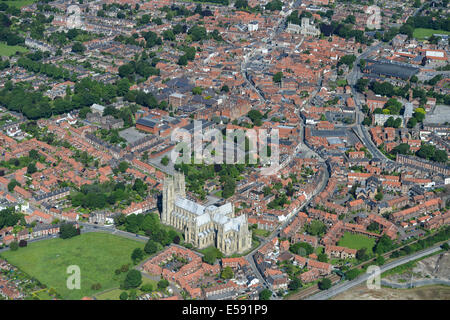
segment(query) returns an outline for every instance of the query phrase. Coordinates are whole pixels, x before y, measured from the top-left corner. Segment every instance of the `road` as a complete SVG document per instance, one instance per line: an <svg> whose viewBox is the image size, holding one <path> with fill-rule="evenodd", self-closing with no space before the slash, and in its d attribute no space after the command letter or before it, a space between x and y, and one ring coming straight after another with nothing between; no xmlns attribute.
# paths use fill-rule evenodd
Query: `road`
<svg viewBox="0 0 450 320"><path fill-rule="evenodd" d="M363 283L367 281L371 275L366 273L351 281L344 282L333 287L325 291L323 291L307 298L306 300L324 300L329 299L343 292ZM401 265L428 255L436 252L441 250L440 245L437 245L413 254L406 257L400 258L394 261L380 267L380 272L382 273L389 270Z"/></svg>
<svg viewBox="0 0 450 320"><path fill-rule="evenodd" d="M363 99L361 94L357 92L355 85L356 85L357 80L361 77L361 73L358 65L361 59L365 59L369 56L374 52L382 49L386 45L381 42L374 46L367 48L362 54L358 56L355 62L352 70L347 77L347 81L351 88L355 103L356 107L356 119L355 124L356 125L352 126L353 130L358 137L367 148L374 158L378 158L387 161L392 161L385 156L375 145L370 137L366 127L361 123L364 119L364 115L361 110L362 106L361 100Z"/></svg>

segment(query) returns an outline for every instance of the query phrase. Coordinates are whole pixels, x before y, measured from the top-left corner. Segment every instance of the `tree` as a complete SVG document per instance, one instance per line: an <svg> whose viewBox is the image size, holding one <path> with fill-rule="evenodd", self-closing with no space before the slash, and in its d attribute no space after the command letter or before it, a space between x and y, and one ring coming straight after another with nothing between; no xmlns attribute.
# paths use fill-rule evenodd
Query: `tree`
<svg viewBox="0 0 450 320"><path fill-rule="evenodd" d="M142 276L140 271L133 269L127 273L124 283L125 288L128 289L132 288L136 288L140 286L142 282Z"/></svg>
<svg viewBox="0 0 450 320"><path fill-rule="evenodd" d="M213 265L217 258L213 251L208 251L203 257L203 261L207 263Z"/></svg>
<svg viewBox="0 0 450 320"><path fill-rule="evenodd" d="M380 201L383 199L383 193L380 192L375 195L375 200Z"/></svg>
<svg viewBox="0 0 450 320"><path fill-rule="evenodd" d="M234 273L231 267L228 266L226 267L222 270L221 277L224 279L230 279L234 277Z"/></svg>
<svg viewBox="0 0 450 320"><path fill-rule="evenodd" d="M384 264L385 262L385 260L383 256L380 255L376 258L375 263L379 266L380 266Z"/></svg>
<svg viewBox="0 0 450 320"><path fill-rule="evenodd" d="M195 95L201 95L203 91L203 89L201 87L197 86L192 89L192 93Z"/></svg>
<svg viewBox="0 0 450 320"><path fill-rule="evenodd" d="M128 300L128 293L125 291L123 291L120 295L120 300Z"/></svg>
<svg viewBox="0 0 450 320"><path fill-rule="evenodd" d="M169 285L169 281L165 279L160 279L162 280L158 281L157 285L158 289L162 290L166 289Z"/></svg>
<svg viewBox="0 0 450 320"><path fill-rule="evenodd" d="M394 154L398 154L396 153L404 154L404 155L408 154L410 150L410 146L406 143L402 143L397 146L391 151Z"/></svg>
<svg viewBox="0 0 450 320"><path fill-rule="evenodd" d="M19 247L26 247L27 245L27 240L20 240L19 243Z"/></svg>
<svg viewBox="0 0 450 320"><path fill-rule="evenodd" d="M313 220L308 226L307 224L306 230L308 233L315 236L325 233L326 229L326 225L322 222L318 220Z"/></svg>
<svg viewBox="0 0 450 320"><path fill-rule="evenodd" d="M81 43L79 42L75 42L72 46L72 52L83 54L86 49L85 46Z"/></svg>
<svg viewBox="0 0 450 320"><path fill-rule="evenodd" d="M392 241L387 235L383 235L378 241L375 247L374 248L374 252L379 255L380 255L391 250L394 246L394 245Z"/></svg>
<svg viewBox="0 0 450 320"><path fill-rule="evenodd" d="M347 271L345 274L346 279L351 280L355 279L360 273L361 272L357 269L354 269Z"/></svg>
<svg viewBox="0 0 450 320"><path fill-rule="evenodd" d="M63 239L68 239L80 234L78 229L72 224L68 223L65 223L60 226L60 237Z"/></svg>
<svg viewBox="0 0 450 320"><path fill-rule="evenodd" d="M432 160L438 162L444 162L444 163L448 161L448 156L446 151L444 150L436 150L432 157Z"/></svg>
<svg viewBox="0 0 450 320"><path fill-rule="evenodd" d="M273 76L273 82L276 83L281 83L281 81L283 77L283 73L282 72L278 72L274 75Z"/></svg>
<svg viewBox="0 0 450 320"><path fill-rule="evenodd" d="M151 283L147 283L147 284L142 285L140 289L142 291L148 293L153 291L154 289L152 284Z"/></svg>
<svg viewBox="0 0 450 320"><path fill-rule="evenodd" d="M356 254L356 258L360 261L364 261L369 259L369 255L367 253L367 248L362 248L358 250Z"/></svg>
<svg viewBox="0 0 450 320"><path fill-rule="evenodd" d="M289 286L288 286L290 290L295 291L299 289L302 285L300 279L296 278L294 278L289 284Z"/></svg>
<svg viewBox="0 0 450 320"><path fill-rule="evenodd" d="M8 183L8 190L9 192L13 192L14 188L17 186L21 186L21 185L17 180L13 179Z"/></svg>
<svg viewBox="0 0 450 320"><path fill-rule="evenodd" d="M447 242L445 243L440 247L444 250L447 251L449 251L450 247L450 246Z"/></svg>
<svg viewBox="0 0 450 320"><path fill-rule="evenodd" d="M30 163L27 167L27 172L28 174L32 174L36 172L37 170L36 165L34 163Z"/></svg>
<svg viewBox="0 0 450 320"><path fill-rule="evenodd" d="M19 243L16 241L12 241L14 242L11 242L9 246L11 251L17 251L19 247Z"/></svg>
<svg viewBox="0 0 450 320"><path fill-rule="evenodd" d="M270 299L272 295L272 291L269 290L269 289L266 289L262 290L259 294L259 299L262 300L270 300Z"/></svg>
<svg viewBox="0 0 450 320"><path fill-rule="evenodd" d="M290 246L289 250L294 253L303 256L307 256L312 253L313 253L314 249L311 245L305 242L298 242L300 243L296 243Z"/></svg>
<svg viewBox="0 0 450 320"><path fill-rule="evenodd" d="M415 127L417 123L417 119L413 117L409 119L407 123L407 127L409 128L413 128Z"/></svg>
<svg viewBox="0 0 450 320"><path fill-rule="evenodd" d="M134 249L131 255L131 258L135 263L141 261L143 259L144 255L144 251L142 249L138 248L137 248L135 249Z"/></svg>
<svg viewBox="0 0 450 320"><path fill-rule="evenodd" d="M248 1L246 0L236 0L234 4L234 7L238 9L244 8L244 9L248 7Z"/></svg>
<svg viewBox="0 0 450 320"><path fill-rule="evenodd" d="M129 164L127 162L123 161L121 163L120 161L118 168L120 172L125 173L128 168L129 168Z"/></svg>
<svg viewBox="0 0 450 320"><path fill-rule="evenodd" d="M157 242L154 241L150 239L146 244L144 248L144 251L148 254L153 254L157 252L158 250L158 246Z"/></svg>
<svg viewBox="0 0 450 320"><path fill-rule="evenodd" d="M318 284L320 290L329 290L327 289L331 288L332 284L331 280L327 278L323 278Z"/></svg>
<svg viewBox="0 0 450 320"><path fill-rule="evenodd" d="M161 164L165 166L167 166L169 163L169 158L166 156L164 156L161 160Z"/></svg>
<svg viewBox="0 0 450 320"><path fill-rule="evenodd" d="M324 253L320 253L318 256L318 261L323 262L328 262L328 256Z"/></svg>
<svg viewBox="0 0 450 320"><path fill-rule="evenodd" d="M183 66L187 65L188 61L187 56L185 55L183 55L179 57L177 64Z"/></svg>
<svg viewBox="0 0 450 320"><path fill-rule="evenodd" d="M340 65L345 64L351 69L353 66L353 64L356 60L356 56L354 55L345 55L341 57L338 63L338 67Z"/></svg>

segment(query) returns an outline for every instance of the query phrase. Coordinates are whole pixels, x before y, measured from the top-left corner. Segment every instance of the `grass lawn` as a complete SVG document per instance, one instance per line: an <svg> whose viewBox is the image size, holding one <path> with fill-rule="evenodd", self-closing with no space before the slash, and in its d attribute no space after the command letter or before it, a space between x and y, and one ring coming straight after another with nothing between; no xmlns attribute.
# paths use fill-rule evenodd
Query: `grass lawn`
<svg viewBox="0 0 450 320"><path fill-rule="evenodd" d="M358 250L365 247L370 252L372 252L372 248L373 248L375 244L375 240L374 238L370 238L365 236L356 234L352 234L349 232L345 232L344 236L339 240L338 245L341 246L353 249L357 249Z"/></svg>
<svg viewBox="0 0 450 320"><path fill-rule="evenodd" d="M413 37L420 40L426 39L434 34L450 34L450 32L442 30L438 30L422 28L416 28L413 33Z"/></svg>
<svg viewBox="0 0 450 320"><path fill-rule="evenodd" d="M254 229L253 231L253 235L254 234L258 236L265 237L269 236L271 232L268 230L258 229Z"/></svg>
<svg viewBox="0 0 450 320"><path fill-rule="evenodd" d="M3 1L3 0L0 2L5 3L9 6L14 7L21 8L25 6L29 5L35 2L37 0L25 0L7 1Z"/></svg>
<svg viewBox="0 0 450 320"><path fill-rule="evenodd" d="M120 300L120 295L124 290L118 289L120 288L114 288L116 289L109 290L106 292L101 293L97 295L95 295L96 299L101 300ZM151 284L154 290L157 290L157 281L148 278L143 276L141 286L145 284ZM137 290L137 295L140 295L145 293L138 289ZM129 294L131 290L126 290Z"/></svg>
<svg viewBox="0 0 450 320"><path fill-rule="evenodd" d="M53 300L53 299L49 294L47 291L48 290L45 290L41 291L35 294L39 299L40 300Z"/></svg>
<svg viewBox="0 0 450 320"><path fill-rule="evenodd" d="M20 46L9 46L5 43L0 42L0 56L10 56L14 55L17 51L21 52L25 52L29 51L24 47Z"/></svg>
<svg viewBox="0 0 450 320"><path fill-rule="evenodd" d="M101 300L120 300L120 295L123 291L122 289L117 288L106 292L96 295L96 299Z"/></svg>
<svg viewBox="0 0 450 320"><path fill-rule="evenodd" d="M5 251L1 256L28 274L36 278L41 282L54 289L65 299L73 300L80 299L85 296L92 296L96 291L90 288L94 283L101 283L101 291L118 287L125 276L125 272L118 276L114 275L115 270L128 263L132 266L131 253L136 247L143 248L143 243L105 233L96 232L83 234L70 239L62 239L58 238L31 243L26 248L21 248L17 251ZM81 288L71 290L67 288L66 282L69 275L66 271L69 265L79 265L81 274Z"/></svg>

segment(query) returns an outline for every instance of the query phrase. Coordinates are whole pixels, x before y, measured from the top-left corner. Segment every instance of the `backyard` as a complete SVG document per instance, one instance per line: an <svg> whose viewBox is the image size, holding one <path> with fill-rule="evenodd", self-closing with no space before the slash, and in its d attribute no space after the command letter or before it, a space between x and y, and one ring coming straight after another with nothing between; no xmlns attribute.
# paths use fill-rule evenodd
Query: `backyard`
<svg viewBox="0 0 450 320"><path fill-rule="evenodd" d="M85 296L91 296L97 292L119 287L121 281L125 274L115 275L114 271L126 263L132 265L131 256L132 251L138 247L142 249L145 245L140 242L105 233L97 232L93 233L87 233L68 239L59 238L31 243L27 246L16 251L5 251L1 256L31 276L36 278L49 288L53 288L65 299L73 300L80 299ZM72 265L79 265L81 276L81 288L71 290L67 288L67 280L69 275L66 268ZM99 290L94 290L91 286L98 283L102 286Z"/></svg>

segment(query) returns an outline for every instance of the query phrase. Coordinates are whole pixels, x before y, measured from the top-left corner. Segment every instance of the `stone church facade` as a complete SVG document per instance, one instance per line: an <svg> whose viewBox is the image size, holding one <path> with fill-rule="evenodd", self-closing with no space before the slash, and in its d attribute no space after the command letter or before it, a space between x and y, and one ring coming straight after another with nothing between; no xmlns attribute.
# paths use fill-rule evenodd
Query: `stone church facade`
<svg viewBox="0 0 450 320"><path fill-rule="evenodd" d="M248 227L247 215L235 216L234 208L231 203L227 203L219 207L212 205L206 207L190 200L186 198L184 174L179 173L175 173L174 177L165 178L163 191L161 220L163 224L169 225L184 233L185 242L191 244L195 247L201 249L213 245L219 249L223 254L228 255L236 253L243 253L250 249L252 244L252 234Z"/></svg>

